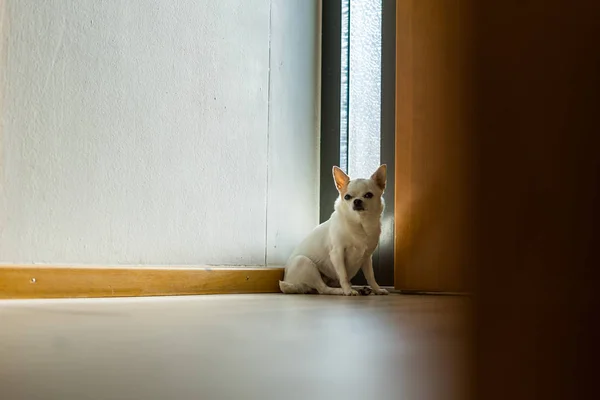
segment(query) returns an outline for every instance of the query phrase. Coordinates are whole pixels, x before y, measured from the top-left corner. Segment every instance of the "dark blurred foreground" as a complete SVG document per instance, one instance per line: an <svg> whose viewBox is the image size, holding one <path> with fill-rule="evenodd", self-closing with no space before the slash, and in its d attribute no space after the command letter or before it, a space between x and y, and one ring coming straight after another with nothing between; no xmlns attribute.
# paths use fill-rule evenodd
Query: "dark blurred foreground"
<svg viewBox="0 0 600 400"><path fill-rule="evenodd" d="M467 88L474 173L472 184L473 272L476 287L475 308L474 368L471 373L475 399L567 399L600 398L600 385L597 378L600 332L600 282L598 270L600 266L600 145L600 1L519 0L465 2L470 41L465 50L470 72Z"/></svg>

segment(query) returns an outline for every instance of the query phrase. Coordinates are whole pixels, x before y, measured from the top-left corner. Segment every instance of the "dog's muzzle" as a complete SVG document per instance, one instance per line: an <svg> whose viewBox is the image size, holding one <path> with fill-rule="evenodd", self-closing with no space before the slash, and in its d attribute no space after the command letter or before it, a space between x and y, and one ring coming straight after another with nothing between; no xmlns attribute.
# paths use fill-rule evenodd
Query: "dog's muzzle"
<svg viewBox="0 0 600 400"><path fill-rule="evenodd" d="M355 199L353 203L353 210L358 211L364 211L364 204L362 200L360 199Z"/></svg>

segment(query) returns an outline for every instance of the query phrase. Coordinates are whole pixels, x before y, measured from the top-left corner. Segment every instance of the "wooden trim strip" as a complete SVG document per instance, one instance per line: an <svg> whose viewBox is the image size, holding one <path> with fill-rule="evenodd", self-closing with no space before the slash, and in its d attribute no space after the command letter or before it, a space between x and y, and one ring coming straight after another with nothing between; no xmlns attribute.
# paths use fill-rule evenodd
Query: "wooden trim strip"
<svg viewBox="0 0 600 400"><path fill-rule="evenodd" d="M9 266L0 266L0 299L72 298L124 297L189 295L210 294L279 293L278 283L283 277L283 268L217 268L143 267L86 267L54 266L27 266L11 265Z"/></svg>

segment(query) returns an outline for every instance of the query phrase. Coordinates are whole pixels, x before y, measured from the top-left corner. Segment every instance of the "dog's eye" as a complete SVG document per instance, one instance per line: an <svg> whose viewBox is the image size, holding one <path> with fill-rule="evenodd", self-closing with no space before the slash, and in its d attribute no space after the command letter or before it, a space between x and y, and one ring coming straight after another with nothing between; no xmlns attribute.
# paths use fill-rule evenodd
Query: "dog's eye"
<svg viewBox="0 0 600 400"><path fill-rule="evenodd" d="M349 200L352 199L352 196L348 194L347 193L344 197L345 200Z"/></svg>
<svg viewBox="0 0 600 400"><path fill-rule="evenodd" d="M368 192L363 196L368 199L373 197L373 194L370 192Z"/></svg>

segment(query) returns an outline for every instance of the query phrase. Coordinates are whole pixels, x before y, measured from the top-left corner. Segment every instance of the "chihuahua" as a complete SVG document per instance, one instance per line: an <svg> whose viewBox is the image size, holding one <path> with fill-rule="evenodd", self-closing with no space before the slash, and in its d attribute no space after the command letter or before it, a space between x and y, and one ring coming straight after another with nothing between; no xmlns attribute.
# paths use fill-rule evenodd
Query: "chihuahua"
<svg viewBox="0 0 600 400"><path fill-rule="evenodd" d="M321 294L354 296L360 294L351 287L350 281L361 268L372 292L377 295L387 295L388 291L379 287L375 279L372 263L372 255L378 244L381 231L381 217L384 207L383 194L386 184L386 165L381 165L369 179L351 179L337 166L333 166L333 177L339 196L335 203L335 210L328 220L315 228L295 250L291 256L285 268L284 280L279 282L281 292L289 294Z"/></svg>

